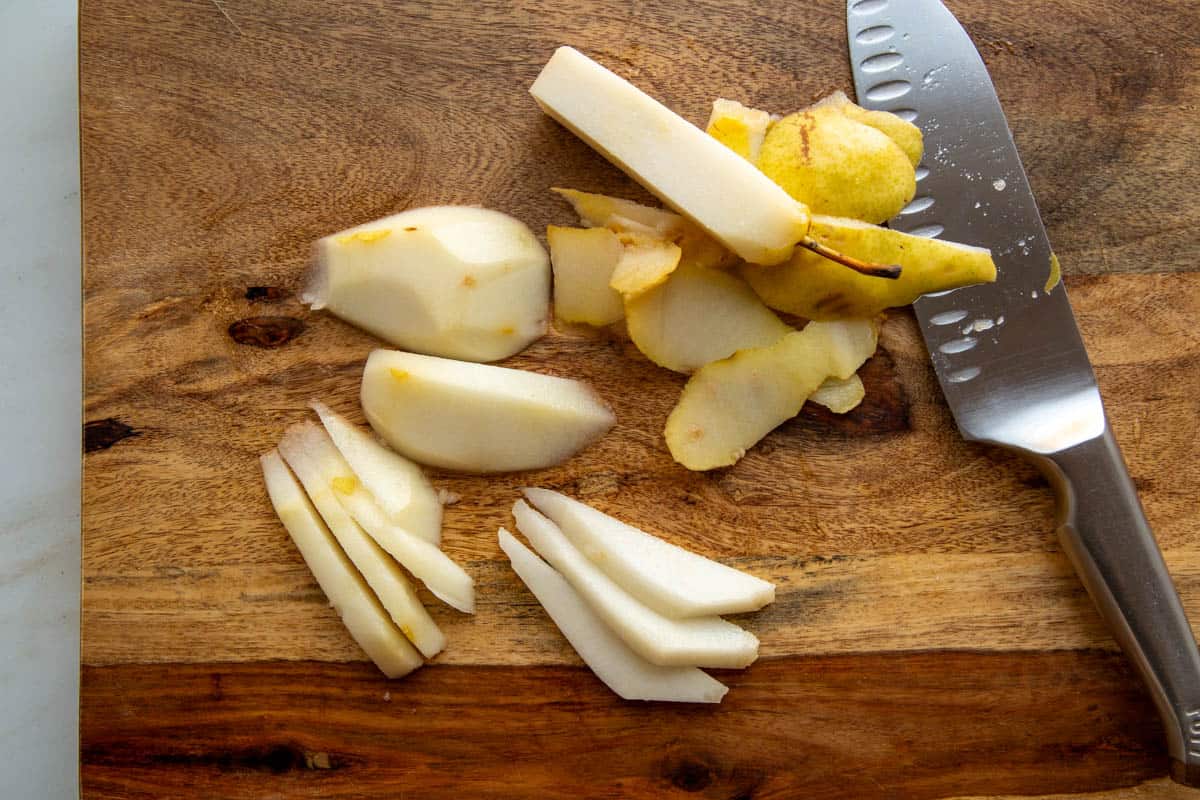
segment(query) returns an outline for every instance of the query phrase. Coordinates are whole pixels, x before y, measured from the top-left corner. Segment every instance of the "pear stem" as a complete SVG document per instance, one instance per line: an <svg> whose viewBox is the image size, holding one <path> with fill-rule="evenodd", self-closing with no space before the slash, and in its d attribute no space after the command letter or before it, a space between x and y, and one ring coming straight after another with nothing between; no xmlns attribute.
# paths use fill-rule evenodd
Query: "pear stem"
<svg viewBox="0 0 1200 800"><path fill-rule="evenodd" d="M805 237L798 244L823 257L866 276L897 280L901 274L901 267L897 265L885 265L868 263L833 249L809 237Z"/></svg>

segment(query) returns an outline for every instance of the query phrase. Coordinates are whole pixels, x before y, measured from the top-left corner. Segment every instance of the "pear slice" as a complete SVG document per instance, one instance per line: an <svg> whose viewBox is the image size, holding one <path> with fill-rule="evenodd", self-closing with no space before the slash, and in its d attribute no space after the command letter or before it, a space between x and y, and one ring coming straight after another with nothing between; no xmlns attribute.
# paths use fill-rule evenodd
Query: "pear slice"
<svg viewBox="0 0 1200 800"><path fill-rule="evenodd" d="M736 101L721 98L713 102L711 115L705 130L708 134L751 163L756 163L768 128L771 124L771 116L768 112L748 107Z"/></svg>
<svg viewBox="0 0 1200 800"><path fill-rule="evenodd" d="M392 344L410 350L476 361L495 361L517 353L545 333L550 284L549 258L533 233L519 221L498 211L466 206L441 206L414 209L325 237L316 245L317 261L311 284L304 297L314 310L323 308Z"/></svg>
<svg viewBox="0 0 1200 800"><path fill-rule="evenodd" d="M924 293L946 290L972 284L996 281L996 267L989 250L973 246L907 234L845 218L814 216L812 237L846 254L866 261L901 265L902 271L897 280L882 280L857 274L804 249L798 249L790 262L769 268L745 266L740 273L767 305L775 309L811 319L872 318L887 308L908 305Z"/></svg>
<svg viewBox="0 0 1200 800"><path fill-rule="evenodd" d="M529 90L542 109L672 208L687 217L739 256L752 263L773 264L785 261L807 232L809 223L807 209L741 157L622 78L570 47L558 48Z"/></svg>
<svg viewBox="0 0 1200 800"><path fill-rule="evenodd" d="M504 529L499 528L499 543L516 573L534 595L577 653L596 676L619 696L626 700L719 703L728 690L726 686L695 667L667 667L655 665L642 658L614 634L561 575Z"/></svg>
<svg viewBox="0 0 1200 800"><path fill-rule="evenodd" d="M390 555L428 588L430 592L440 600L463 613L473 614L475 610L474 581L466 572L435 545L413 534L389 520L353 476L348 476L340 468L331 482L338 500L360 526Z"/></svg>
<svg viewBox="0 0 1200 800"><path fill-rule="evenodd" d="M423 662L421 655L395 626L375 595L338 544L277 452L273 450L260 458L269 497L276 512L330 604L336 611L353 639L388 678L398 678L421 666Z"/></svg>
<svg viewBox="0 0 1200 800"><path fill-rule="evenodd" d="M623 252L612 274L609 285L625 299L632 299L665 282L677 267L680 262L682 251L678 245L667 241L633 234L626 234L621 237Z"/></svg>
<svg viewBox="0 0 1200 800"><path fill-rule="evenodd" d="M372 351L364 370L360 398L365 415L376 432L397 451L420 463L447 469L481 473L536 469L559 464L600 437L616 423L611 410L582 382L524 371L387 350Z"/></svg>
<svg viewBox="0 0 1200 800"><path fill-rule="evenodd" d="M534 507L556 524L576 548L628 593L662 615L676 619L756 611L774 600L775 588L773 584L672 544L561 494L546 489L526 488L522 492Z"/></svg>
<svg viewBox="0 0 1200 800"><path fill-rule="evenodd" d="M923 153L923 136L920 128L890 112L866 109L850 101L846 94L839 90L815 103L813 107L831 106L838 109L843 115L874 128L885 134L895 142L907 156L914 168L920 163Z"/></svg>
<svg viewBox="0 0 1200 800"><path fill-rule="evenodd" d="M390 520L412 533L436 545L440 542L443 509L438 495L418 465L403 457L378 441L369 433L350 422L319 401L311 401L309 405L318 415L327 432L351 470Z"/></svg>
<svg viewBox="0 0 1200 800"><path fill-rule="evenodd" d="M338 500L318 458L313 454L312 443L327 437L323 429L312 423L302 423L288 429L278 446L279 452L300 481L313 504L350 560L361 574L398 627L426 657L431 657L445 648L445 637L420 602L413 587L396 563L351 517Z"/></svg>
<svg viewBox="0 0 1200 800"><path fill-rule="evenodd" d="M859 376L856 374L847 379L828 378L807 400L823 406L834 413L845 414L857 407L865 397L865 388Z"/></svg>
<svg viewBox="0 0 1200 800"><path fill-rule="evenodd" d="M609 285L614 270L622 257L624 249L616 233L606 228L598 227L584 229L548 226L547 233L554 276L554 308L556 317L566 322L582 323L599 327L611 324L623 318L624 312L621 295Z"/></svg>
<svg viewBox="0 0 1200 800"><path fill-rule="evenodd" d="M857 369L874 351L878 328L873 321L811 322L801 331L790 333L772 345L738 352L726 359L706 365L690 378L666 423L665 436L672 458L690 470L706 470L735 464L754 445L778 425L797 414L805 402L829 376L849 377L846 367L854 361L852 347L859 346Z"/></svg>
<svg viewBox="0 0 1200 800"><path fill-rule="evenodd" d="M684 218L670 211L643 205L630 200L558 187L551 189L570 203L583 224L589 227L609 228L618 232L632 232L645 233L651 230L668 241L682 233L685 223Z"/></svg>
<svg viewBox="0 0 1200 800"><path fill-rule="evenodd" d="M723 271L685 263L680 265L665 283L634 298L626 298L625 311L629 335L640 351L656 364L678 372L690 373L706 364L726 357L739 350L764 346L777 341L792 330L770 311L747 285L736 276Z"/></svg>
<svg viewBox="0 0 1200 800"><path fill-rule="evenodd" d="M885 133L845 115L840 108L827 105L796 112L771 125L762 144L757 162L757 167L815 214L839 215L879 224L895 215L915 196L916 183L914 166L905 151ZM811 236L824 244L829 244L814 232Z"/></svg>
<svg viewBox="0 0 1200 800"><path fill-rule="evenodd" d="M522 499L512 507L517 526L541 556L563 575L596 613L630 648L652 663L662 666L691 666L717 668L739 668L749 665L757 658L758 640L752 634L716 616L676 620L665 617L640 602L624 590L578 551L554 523L528 506Z"/></svg>

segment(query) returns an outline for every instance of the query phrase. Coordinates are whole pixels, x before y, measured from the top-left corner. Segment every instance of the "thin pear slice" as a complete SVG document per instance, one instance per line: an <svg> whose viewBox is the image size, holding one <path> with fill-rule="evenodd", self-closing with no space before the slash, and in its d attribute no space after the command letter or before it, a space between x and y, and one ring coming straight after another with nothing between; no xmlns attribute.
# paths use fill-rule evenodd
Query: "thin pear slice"
<svg viewBox="0 0 1200 800"><path fill-rule="evenodd" d="M559 493L540 488L525 488L524 495L535 508L555 523L577 549L627 592L660 614L676 619L756 611L774 600L775 588L773 584L672 544Z"/></svg>
<svg viewBox="0 0 1200 800"><path fill-rule="evenodd" d="M318 415L328 434L355 475L390 520L412 533L436 545L440 542L443 509L437 493L418 465L410 461L376 440L369 432L354 425L321 402L312 400L309 405Z"/></svg>
<svg viewBox="0 0 1200 800"><path fill-rule="evenodd" d="M902 271L897 280L883 280L858 274L804 249L799 249L790 261L774 267L744 266L740 273L767 305L778 310L812 319L871 318L887 308L908 305L923 294L978 283L996 281L996 268L989 250L962 244L907 234L849 219L814 215L812 237L840 252L868 262L901 265Z"/></svg>
<svg viewBox="0 0 1200 800"><path fill-rule="evenodd" d="M562 532L547 518L535 511L521 499L512 507L517 526L541 556L564 576L604 622L631 648L650 662L662 666L690 666L720 668L742 668L757 659L758 641L756 637L735 625L715 616L676 620L665 617L640 602L624 590L576 549Z"/></svg>
<svg viewBox="0 0 1200 800"><path fill-rule="evenodd" d="M674 460L691 470L706 470L734 464L754 445L778 425L797 414L805 402L829 376L850 377L843 368L852 361L849 350L856 344L862 345L861 357L855 369L873 353L877 327L872 321L812 322L801 331L790 333L771 346L741 351L728 358L705 366L690 378L667 422L664 435ZM852 330L831 330L831 326Z"/></svg>
<svg viewBox="0 0 1200 800"><path fill-rule="evenodd" d="M559 47L529 90L541 108L671 207L685 215L742 258L753 263L770 264L784 262L807 233L809 222L807 210L747 161L622 78L570 47Z"/></svg>
<svg viewBox="0 0 1200 800"><path fill-rule="evenodd" d="M845 414L852 410L859 405L865 396L865 388L859 376L856 374L844 380L830 377L808 398L809 402L817 403L838 414Z"/></svg>
<svg viewBox="0 0 1200 800"><path fill-rule="evenodd" d="M420 463L448 469L482 473L536 469L559 464L606 433L616 421L610 409L583 382L519 370L386 350L372 351L362 374L361 401L366 417L377 433L399 452Z"/></svg>
<svg viewBox="0 0 1200 800"><path fill-rule="evenodd" d="M747 160L756 164L764 138L771 123L771 117L768 112L748 107L736 101L720 98L713 102L712 111L705 131L715 139Z"/></svg>
<svg viewBox="0 0 1200 800"><path fill-rule="evenodd" d="M664 283L634 298L626 298L625 309L629 335L641 352L656 364L678 372L690 373L706 364L729 356L739 350L772 344L792 330L770 311L743 281L724 271L682 263Z"/></svg>
<svg viewBox="0 0 1200 800"><path fill-rule="evenodd" d="M609 285L614 270L622 257L624 249L616 232L603 227L575 228L547 226L547 234L554 277L553 297L555 316L566 322L582 323L599 327L615 323L624 317L624 310L621 295Z"/></svg>
<svg viewBox="0 0 1200 800"><path fill-rule="evenodd" d="M375 595L338 544L277 452L273 450L260 458L269 496L275 510L317 582L354 640L388 678L400 677L423 665L422 657L393 623Z"/></svg>
<svg viewBox="0 0 1200 800"><path fill-rule="evenodd" d="M445 637L422 605L413 587L396 563L352 518L337 499L318 459L312 454L310 442L327 436L319 425L304 423L289 428L278 445L279 452L300 481L313 504L350 560L361 574L401 631L428 658L445 648Z"/></svg>
<svg viewBox="0 0 1200 800"><path fill-rule="evenodd" d="M474 613L474 584L470 576L435 545L413 534L390 520L362 485L327 433L315 427L303 432L300 446L305 447L305 453L342 506L372 539L440 599L463 613Z"/></svg>
<svg viewBox="0 0 1200 800"><path fill-rule="evenodd" d="M680 246L671 242L633 234L625 234L622 238L623 252L612 274L609 286L626 299L633 299L651 289L664 283L679 265L682 253Z"/></svg>
<svg viewBox="0 0 1200 800"><path fill-rule="evenodd" d="M567 640L597 677L619 696L628 700L710 703L719 703L728 690L726 686L695 667L666 667L653 664L641 657L614 634L561 575L504 529L499 528L499 541L502 551L508 556L513 569L538 600Z"/></svg>
<svg viewBox="0 0 1200 800"><path fill-rule="evenodd" d="M471 614L475 611L474 581L466 572L435 545L416 536L389 520L355 478L342 476L331 481L337 498L360 526L386 551L415 577L423 583L434 596L461 612Z"/></svg>

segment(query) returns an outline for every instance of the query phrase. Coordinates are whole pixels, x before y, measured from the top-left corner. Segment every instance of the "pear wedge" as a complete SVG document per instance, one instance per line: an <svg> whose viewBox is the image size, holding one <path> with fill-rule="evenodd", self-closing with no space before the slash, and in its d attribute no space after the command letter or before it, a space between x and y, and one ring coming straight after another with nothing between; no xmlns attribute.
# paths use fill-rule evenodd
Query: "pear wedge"
<svg viewBox="0 0 1200 800"><path fill-rule="evenodd" d="M529 90L542 109L673 209L686 216L743 259L753 263L772 264L784 262L807 233L809 222L807 209L741 157L622 78L571 47L558 47Z"/></svg>
<svg viewBox="0 0 1200 800"><path fill-rule="evenodd" d="M320 461L312 452L312 443L328 437L320 427L310 422L288 428L279 444L279 452L300 481L313 504L350 560L374 592L397 626L426 657L431 657L445 648L445 638L419 600L414 589L397 564L352 518L337 499Z"/></svg>
<svg viewBox="0 0 1200 800"><path fill-rule="evenodd" d="M518 528L542 557L564 576L598 616L632 649L645 659L660 666L690 666L720 668L739 668L747 666L757 658L758 640L752 634L716 616L676 620L665 617L640 602L614 582L576 549L555 524L520 500L512 507Z"/></svg>
<svg viewBox="0 0 1200 800"><path fill-rule="evenodd" d="M683 263L670 276L665 283L625 302L625 316L630 337L641 352L656 364L678 372L690 373L710 362L724 358L739 350L770 345L792 330L766 307L745 282L724 271Z"/></svg>
<svg viewBox="0 0 1200 800"><path fill-rule="evenodd" d="M447 469L481 473L535 469L556 465L599 438L616 423L611 410L583 382L525 371L394 351L378 350L371 353L364 368L360 397L364 413L374 430L397 451L416 462Z"/></svg>
<svg viewBox="0 0 1200 800"><path fill-rule="evenodd" d="M806 250L799 249L788 263L768 268L745 266L739 272L767 305L781 311L812 319L826 320L874 317L887 308L907 305L923 294L996 280L996 268L989 250L973 246L906 234L850 219L814 216L812 237L846 254L871 262L900 265L903 271L897 280L882 280L857 274Z"/></svg>
<svg viewBox="0 0 1200 800"><path fill-rule="evenodd" d="M691 377L668 418L664 433L672 458L690 470L706 470L735 464L747 450L780 424L796 415L810 396L831 376L847 378L874 352L878 326L872 321L811 322L802 330L788 334L770 346L740 351L728 358L704 366Z"/></svg>
<svg viewBox="0 0 1200 800"><path fill-rule="evenodd" d="M571 645L594 674L620 697L629 700L718 703L728 691L727 687L695 667L665 667L652 664L627 646L603 621L561 575L504 529L499 528L499 544L518 576L532 592Z"/></svg>
<svg viewBox="0 0 1200 800"><path fill-rule="evenodd" d="M437 493L418 465L410 461L376 440L374 436L350 422L319 401L311 401L309 405L318 415L328 434L355 475L390 520L412 533L436 545L440 542L443 509Z"/></svg>
<svg viewBox="0 0 1200 800"><path fill-rule="evenodd" d="M626 591L662 615L676 619L756 611L774 600L775 588L773 584L665 541L562 494L545 489L525 488L522 493L534 507L556 524L576 548Z"/></svg>
<svg viewBox="0 0 1200 800"><path fill-rule="evenodd" d="M610 287L620 293L623 299L633 299L651 289L664 283L679 265L682 251L678 245L664 240L633 234L622 235L623 252L610 278Z"/></svg>
<svg viewBox="0 0 1200 800"><path fill-rule="evenodd" d="M262 456L260 460L271 503L317 582L354 640L388 678L400 677L421 666L423 662L421 655L397 628L371 589L346 555L315 510L300 485L284 463L277 450Z"/></svg>

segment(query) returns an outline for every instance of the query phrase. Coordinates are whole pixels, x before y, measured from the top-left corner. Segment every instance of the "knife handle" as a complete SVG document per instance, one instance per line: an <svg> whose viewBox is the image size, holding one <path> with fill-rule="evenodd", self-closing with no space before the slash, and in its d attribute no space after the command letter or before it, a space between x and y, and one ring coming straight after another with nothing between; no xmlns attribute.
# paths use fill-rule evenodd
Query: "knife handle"
<svg viewBox="0 0 1200 800"><path fill-rule="evenodd" d="M1060 541L1113 635L1146 684L1165 725L1172 779L1188 786L1200 786L1200 650L1107 421L1102 435L1051 456L1050 475L1060 495Z"/></svg>

